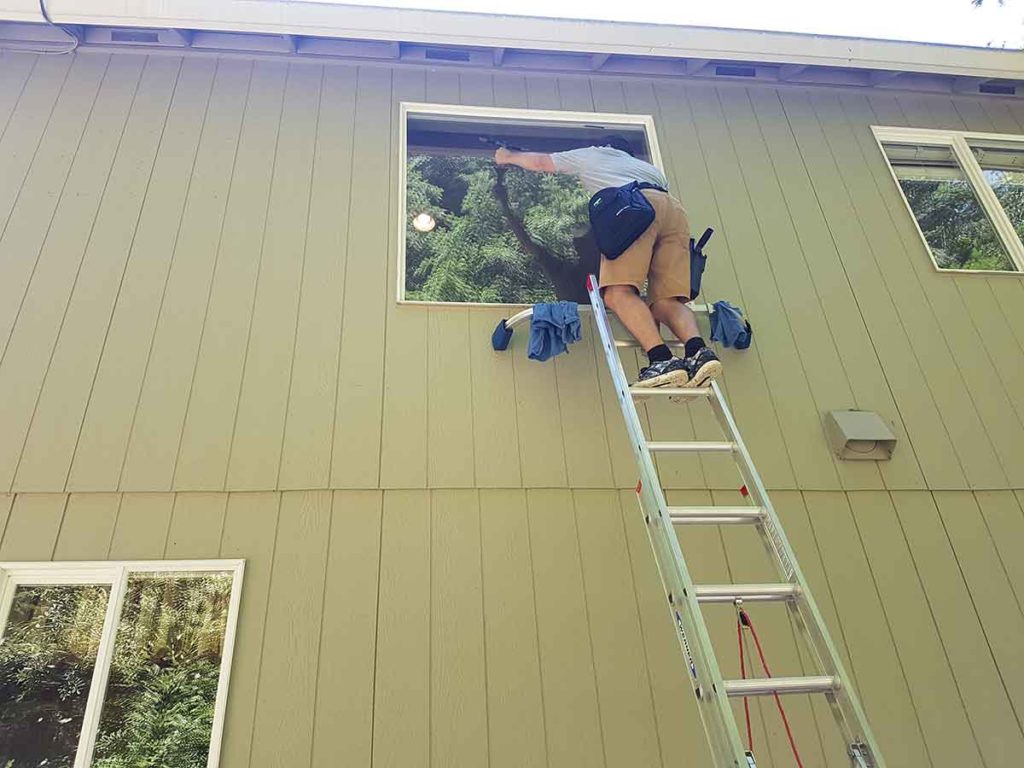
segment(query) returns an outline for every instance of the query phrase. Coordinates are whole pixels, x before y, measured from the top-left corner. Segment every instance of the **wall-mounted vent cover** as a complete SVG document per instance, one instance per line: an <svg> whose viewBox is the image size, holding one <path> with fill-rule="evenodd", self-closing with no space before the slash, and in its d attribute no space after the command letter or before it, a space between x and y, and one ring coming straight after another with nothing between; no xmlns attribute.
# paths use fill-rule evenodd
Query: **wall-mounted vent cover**
<svg viewBox="0 0 1024 768"><path fill-rule="evenodd" d="M847 460L889 460L895 448L896 438L884 420L875 412L858 410L830 411L826 416L826 430L832 449L839 458Z"/></svg>
<svg viewBox="0 0 1024 768"><path fill-rule="evenodd" d="M424 57L429 60L435 60L457 62L468 62L472 59L470 51L449 48L429 47L425 49Z"/></svg>
<svg viewBox="0 0 1024 768"><path fill-rule="evenodd" d="M715 74L720 76L741 77L756 77L756 68L752 66L736 65L716 65L715 70Z"/></svg>
<svg viewBox="0 0 1024 768"><path fill-rule="evenodd" d="M152 44L160 42L159 33L155 31L143 30L113 29L110 34L112 42Z"/></svg>
<svg viewBox="0 0 1024 768"><path fill-rule="evenodd" d="M1016 88L1013 84L990 82L979 85L979 92L983 93L999 95L1016 95Z"/></svg>

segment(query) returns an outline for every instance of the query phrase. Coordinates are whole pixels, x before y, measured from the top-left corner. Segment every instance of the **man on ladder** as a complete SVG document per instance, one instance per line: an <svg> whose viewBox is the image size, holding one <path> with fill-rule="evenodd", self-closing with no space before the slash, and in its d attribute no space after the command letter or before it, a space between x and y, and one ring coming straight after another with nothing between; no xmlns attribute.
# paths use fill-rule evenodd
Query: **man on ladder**
<svg viewBox="0 0 1024 768"><path fill-rule="evenodd" d="M654 209L654 220L622 253L613 259L602 253L599 281L604 301L646 352L650 364L640 370L637 387L683 386L696 387L705 385L720 374L722 366L718 358L701 337L694 312L686 305L691 300L689 236L690 230L686 213L679 201L668 193L668 180L657 167L635 157L628 141L620 136L611 136L601 145L548 154L516 151L501 147L495 151L495 162L500 165L514 165L529 171L575 175L589 194L638 182L642 185L642 194ZM683 359L674 356L661 337L659 325L664 323L685 346ZM647 284L646 302L640 295L646 280Z"/></svg>

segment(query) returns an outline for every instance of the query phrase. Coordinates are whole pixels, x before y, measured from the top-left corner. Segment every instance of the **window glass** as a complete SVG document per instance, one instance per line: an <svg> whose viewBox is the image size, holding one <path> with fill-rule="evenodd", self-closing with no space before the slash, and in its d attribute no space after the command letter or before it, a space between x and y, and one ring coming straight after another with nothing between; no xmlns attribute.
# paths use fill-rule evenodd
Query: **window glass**
<svg viewBox="0 0 1024 768"><path fill-rule="evenodd" d="M986 181L992 189L1019 237L1024 238L1024 149L1019 148L1020 144L1013 147L992 145L972 146L972 150L979 163Z"/></svg>
<svg viewBox="0 0 1024 768"><path fill-rule="evenodd" d="M574 177L495 167L493 157L496 146L547 153L600 144L611 134L626 137L637 157L650 161L650 150L643 126L523 119L459 117L410 113L407 124L404 299L426 301L529 304L557 300L587 302L585 278L599 266L599 253L589 230L586 207L589 197Z"/></svg>
<svg viewBox="0 0 1024 768"><path fill-rule="evenodd" d="M93 768L128 768L136 766L163 765L179 768L206 768L232 587L232 573L216 572L199 574L163 573L137 573L130 576L114 644L114 651L94 755Z"/></svg>
<svg viewBox="0 0 1024 768"><path fill-rule="evenodd" d="M947 269L1016 271L1015 267L976 195L973 188L949 146L885 143L883 147L897 178L938 266Z"/></svg>
<svg viewBox="0 0 1024 768"><path fill-rule="evenodd" d="M71 768L74 763L103 627L110 589L108 585L60 585L56 586L17 586L0 645L0 765L4 768Z"/></svg>

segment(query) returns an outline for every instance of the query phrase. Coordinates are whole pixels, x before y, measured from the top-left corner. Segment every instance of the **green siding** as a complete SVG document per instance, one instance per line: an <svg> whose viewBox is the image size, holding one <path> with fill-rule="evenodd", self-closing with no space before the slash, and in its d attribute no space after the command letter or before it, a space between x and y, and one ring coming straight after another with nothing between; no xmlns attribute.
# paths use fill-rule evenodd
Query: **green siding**
<svg viewBox="0 0 1024 768"><path fill-rule="evenodd" d="M428 765L707 766L706 749L633 493L613 490L419 489L157 494L17 494L0 545L3 559L246 558L246 575L223 747L224 766ZM1000 534L1021 536L1024 500L1009 491L782 491L775 500L842 654L847 658L884 751L893 764L1014 766L1024 742L1017 716L1022 691L1016 639L1022 630L1020 571ZM766 579L757 541L742 530L705 530L682 541L697 579L709 581ZM806 764L846 767L831 715L823 701L791 696L786 707ZM783 608L752 609L774 672L807 670ZM759 765L791 766L788 744L770 699L752 704ZM738 675L733 609L709 608L711 633L721 642L723 674ZM735 492L678 491L675 503L735 503Z"/></svg>
<svg viewBox="0 0 1024 768"><path fill-rule="evenodd" d="M705 293L741 303L757 329L752 350L726 353L726 392L892 765L1012 767L1024 749L1024 681L1017 650L1024 625L1024 398L1024 282L1019 276L937 275L869 131L871 123L1024 133L1024 106L1002 99L571 74L556 77L370 64L87 52L63 57L5 54L0 89L0 560L57 560L241 557L248 563L223 749L223 766L705 766L708 756L633 493L636 471L593 327L569 355L542 366L525 359L522 332L509 353L492 353L488 338L503 309L397 305L397 150L401 100L653 114L668 174L697 227L717 227ZM770 579L759 543L746 530L689 530L682 542L697 580L711 583ZM840 462L826 447L820 415L850 406L877 411L892 423L900 442L891 462ZM736 504L738 479L726 458L664 455L657 459L673 503ZM807 765L847 766L824 701L796 696L788 708ZM651 402L639 414L656 440L716 435L708 408ZM782 608L755 612L776 674L813 668ZM792 765L773 703L752 704L759 765ZM726 676L738 675L733 611L708 610Z"/></svg>
<svg viewBox="0 0 1024 768"><path fill-rule="evenodd" d="M762 474L774 489L1005 489L1024 484L1024 283L1017 277L936 275L868 129L872 122L1020 132L1020 106L997 100L801 88L512 74L256 60L84 54L64 62L13 54L0 90L0 214L5 225L0 240L0 395L0 489L31 492L496 487L630 487L633 471L600 359L590 339L547 367L488 350L486 338L502 310L397 305L397 105L404 100L653 114L669 176L698 226L718 226L705 291L740 302L755 323L757 343L748 353L726 352L726 389ZM874 409L892 422L901 442L893 461L881 465L838 462L825 447L820 414L846 406ZM668 455L659 459L668 486L727 489L735 483L727 461ZM704 410L645 405L658 436L702 434L715 428Z"/></svg>

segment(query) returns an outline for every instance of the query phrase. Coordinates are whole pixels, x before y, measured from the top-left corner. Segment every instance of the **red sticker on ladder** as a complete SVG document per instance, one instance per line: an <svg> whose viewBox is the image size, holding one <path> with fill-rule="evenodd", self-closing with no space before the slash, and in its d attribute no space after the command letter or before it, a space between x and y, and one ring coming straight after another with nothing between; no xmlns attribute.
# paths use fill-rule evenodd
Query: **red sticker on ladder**
<svg viewBox="0 0 1024 768"><path fill-rule="evenodd" d="M743 485L739 490L740 494L744 497L748 497L749 493L748 489L746 485Z"/></svg>
<svg viewBox="0 0 1024 768"><path fill-rule="evenodd" d="M588 275L586 282L586 284L588 291L594 291L593 277L592 275Z"/></svg>
<svg viewBox="0 0 1024 768"><path fill-rule="evenodd" d="M642 489L642 478L640 481L639 479L635 489L636 494L640 494Z"/></svg>

